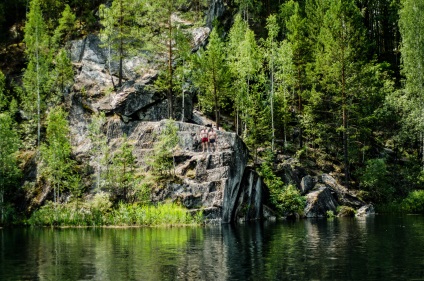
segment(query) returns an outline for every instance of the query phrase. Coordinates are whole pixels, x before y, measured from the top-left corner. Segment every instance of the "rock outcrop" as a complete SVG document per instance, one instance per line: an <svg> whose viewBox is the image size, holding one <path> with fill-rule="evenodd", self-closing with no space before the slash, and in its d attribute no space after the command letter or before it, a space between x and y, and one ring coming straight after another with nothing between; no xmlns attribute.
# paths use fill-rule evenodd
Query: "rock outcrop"
<svg viewBox="0 0 424 281"><path fill-rule="evenodd" d="M84 106L94 112L103 111L110 114L117 114L126 122L130 120L153 121L158 121L167 117L168 103L165 93L157 91L153 85L158 76L158 70L156 65L144 55L125 58L123 62L123 85L117 89L118 77L118 65L116 61L108 62L107 50L101 47L102 43L97 35L89 35L82 40L70 42L71 59L77 71L73 90L84 97ZM174 101L175 107L175 118L180 121L184 114L184 120L192 120L194 89L187 87L184 93L185 97L176 97ZM193 27L189 29L193 39L193 49L197 49L205 43L210 32L209 27Z"/></svg>
<svg viewBox="0 0 424 281"><path fill-rule="evenodd" d="M239 219L242 213L245 220L262 218L262 202L261 198L262 190L261 180L251 171L245 172L248 154L247 147L235 133L217 131L217 149L213 152L202 152L198 134L201 128L199 125L180 122L174 122L178 128L179 145L175 153L176 165L175 173L180 180L153 190L151 200L155 202L171 201L180 203L191 210L202 210L206 221L230 222ZM137 165L141 170L148 169L146 158L151 152L159 134L164 127L166 121L154 122L133 121L126 123L118 118L111 118L104 127L104 131L108 139L109 147L114 148L119 147L125 134L129 142L134 145L133 153L136 158ZM80 144L75 144L75 153L81 155L87 155L91 147L86 130L81 130L80 135L76 135L74 139L80 140Z"/></svg>
<svg viewBox="0 0 424 281"><path fill-rule="evenodd" d="M167 117L168 101L165 94L155 89L153 85L158 76L157 66L145 56L137 56L126 58L123 64L123 83L121 87L116 87L118 79L118 62L108 62L107 52L96 35L88 35L84 40L70 42L71 58L76 70L75 83L71 94L66 97L70 111L71 140L76 157L81 161L90 161L89 153L91 145L88 135L88 129L93 113L104 112L109 120L103 129L112 152L121 144L124 134L134 146L134 151L139 169L147 169L146 157L151 151L159 133L165 124L162 120ZM153 191L151 201L158 202L166 200L177 201L191 210L202 210L206 219L212 221L230 222L275 217L271 210L263 204L265 185L254 170L246 167L248 156L247 148L240 138L233 133L218 131L218 151L211 153L202 153L197 135L200 129L199 125L177 122L179 139L179 148L176 153L176 174L181 180ZM366 205L347 189L340 185L330 175L315 176L309 175L295 159L286 156L280 164L278 174L286 184L292 183L307 197L308 203L304 213L306 217L325 217L327 210L335 211L340 204L357 208ZM193 51L206 43L213 18L223 17L227 10L225 2L221 0L213 0L210 4L207 21L209 27L195 27L186 22L193 37ZM201 125L213 123L193 110L193 99L195 91L188 85L183 106L181 97L174 100L177 120L188 120ZM173 20L182 21L175 16Z"/></svg>
<svg viewBox="0 0 424 281"><path fill-rule="evenodd" d="M359 216L373 214L373 210L372 205L368 207L367 211L360 209L367 205L366 203L359 199L354 191L349 189L338 183L334 177L328 174L323 174L318 176L314 176L307 173L298 160L285 156L280 156L278 160L281 162L278 165L278 174L284 182L286 184L292 184L296 186L302 195L306 197L307 203L303 213L305 217L327 217L327 211L331 211L335 214L337 214L337 206L346 206L358 211Z"/></svg>
<svg viewBox="0 0 424 281"><path fill-rule="evenodd" d="M311 192L306 195L307 203L304 212L306 217L310 218L319 217L327 217L327 211L332 211L335 213L338 205L337 201L333 197L329 188L322 184L317 184Z"/></svg>

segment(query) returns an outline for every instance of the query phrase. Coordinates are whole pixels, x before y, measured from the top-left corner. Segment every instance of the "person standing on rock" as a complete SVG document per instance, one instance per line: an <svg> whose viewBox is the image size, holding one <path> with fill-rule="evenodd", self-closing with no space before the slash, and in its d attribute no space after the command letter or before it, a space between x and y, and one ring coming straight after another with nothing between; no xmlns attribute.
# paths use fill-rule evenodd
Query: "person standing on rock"
<svg viewBox="0 0 424 281"><path fill-rule="evenodd" d="M200 136L202 144L202 152L205 152L205 147L207 152L209 150L208 145L208 131L207 127L204 127L200 132Z"/></svg>
<svg viewBox="0 0 424 281"><path fill-rule="evenodd" d="M215 152L216 150L216 143L217 135L216 130L215 132L212 126L211 129L208 134L209 144L209 146L212 152Z"/></svg>

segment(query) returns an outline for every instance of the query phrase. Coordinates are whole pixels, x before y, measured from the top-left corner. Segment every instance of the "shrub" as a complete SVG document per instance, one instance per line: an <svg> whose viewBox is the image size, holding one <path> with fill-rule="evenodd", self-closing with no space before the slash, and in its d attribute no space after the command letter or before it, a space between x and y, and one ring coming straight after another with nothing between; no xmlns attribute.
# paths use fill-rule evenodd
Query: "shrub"
<svg viewBox="0 0 424 281"><path fill-rule="evenodd" d="M301 214L303 211L306 203L306 199L302 196L295 186L290 184L286 186L281 190L271 192L271 196L274 198L274 203L281 212L286 215Z"/></svg>
<svg viewBox="0 0 424 281"><path fill-rule="evenodd" d="M356 212L352 207L344 206L340 206L337 208L338 216L341 217L354 217L356 213Z"/></svg>
<svg viewBox="0 0 424 281"><path fill-rule="evenodd" d="M263 179L270 192L270 198L271 202L278 211L282 214L287 216L295 214L301 214L303 211L306 203L306 199L302 196L295 186L291 185L285 185L281 178L277 177L274 173L269 163L271 158L270 156L267 162L263 162L258 172Z"/></svg>
<svg viewBox="0 0 424 281"><path fill-rule="evenodd" d="M410 192L408 196L403 200L402 205L403 210L414 213L424 213L424 190L416 190L411 192Z"/></svg>
<svg viewBox="0 0 424 281"><path fill-rule="evenodd" d="M394 188L390 184L388 177L387 165L386 164L385 159L372 159L367 161L366 167L361 178L361 188L367 192L363 193L364 199L376 202L377 203L383 203L388 201L391 199L394 192Z"/></svg>

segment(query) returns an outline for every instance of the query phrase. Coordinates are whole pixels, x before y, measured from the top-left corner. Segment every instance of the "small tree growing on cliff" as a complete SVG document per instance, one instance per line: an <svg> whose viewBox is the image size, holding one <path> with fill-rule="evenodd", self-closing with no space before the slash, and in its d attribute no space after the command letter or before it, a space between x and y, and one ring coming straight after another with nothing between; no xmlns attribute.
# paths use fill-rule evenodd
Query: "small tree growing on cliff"
<svg viewBox="0 0 424 281"><path fill-rule="evenodd" d="M136 159L133 154L133 145L129 142L127 137L124 135L124 140L121 146L115 153L112 160L113 163L111 167L110 180L110 187L112 192L117 194L117 196L122 198L124 201L128 201L130 196L135 192L136 181L135 170L135 161Z"/></svg>
<svg viewBox="0 0 424 281"><path fill-rule="evenodd" d="M66 119L67 115L61 107L55 107L49 112L47 119L47 125L46 142L41 147L41 161L42 159L41 173L50 185L53 186L54 192L54 202L57 202L61 192L65 187L70 177L71 179L73 162L70 157L71 153L71 145L69 139L69 126Z"/></svg>
<svg viewBox="0 0 424 281"><path fill-rule="evenodd" d="M158 137L158 139L153 148L153 151L149 158L147 162L152 168L154 174L159 176L170 175L173 167L174 169L173 173L175 176L175 163L174 152L177 146L179 141L177 131L178 133L178 128L174 120L166 120L165 126L162 130Z"/></svg>
<svg viewBox="0 0 424 281"><path fill-rule="evenodd" d="M105 135L102 130L103 125L106 123L106 118L104 112L101 113L93 117L92 121L88 129L88 135L91 141L92 145L90 152L93 158L93 162L95 171L96 183L96 188L99 190L101 186L101 182L103 178L104 172L103 174L104 166L108 166L109 153L109 149L107 143L107 139Z"/></svg>

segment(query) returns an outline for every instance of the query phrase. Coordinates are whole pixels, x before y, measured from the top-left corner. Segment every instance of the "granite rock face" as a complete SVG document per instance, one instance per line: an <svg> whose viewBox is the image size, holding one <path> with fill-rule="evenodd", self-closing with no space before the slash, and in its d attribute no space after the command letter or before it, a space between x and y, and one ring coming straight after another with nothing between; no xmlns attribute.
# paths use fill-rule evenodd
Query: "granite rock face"
<svg viewBox="0 0 424 281"><path fill-rule="evenodd" d="M123 84L118 88L118 65L116 61L108 62L107 50L103 48L99 36L89 34L85 39L70 42L71 58L76 70L75 82L71 94L66 97L69 113L69 121L71 129L71 140L76 158L89 163L91 143L88 137L88 128L93 114L104 112L108 120L103 129L107 141L113 152L122 142L124 134L134 146L138 169L148 170L146 157L151 151L159 133L165 125L163 119L167 117L168 105L166 94L157 90L153 85L158 76L157 66L145 54L123 59ZM152 192L152 201L157 202L168 200L178 202L192 210L202 209L206 219L212 221L228 222L267 218L275 218L272 210L263 205L265 188L263 182L253 169L247 168L248 151L242 140L233 133L218 131L217 151L202 153L198 135L200 126L177 121L179 140L179 148L176 152L176 173L180 180ZM311 217L325 216L328 210L335 211L338 205L346 205L357 209L365 205L355 194L338 184L331 175L309 176L294 158L286 157L279 167L279 175L286 184L294 184L308 200L304 216ZM224 0L214 0L209 3L206 27L194 27L175 16L173 19L187 25L193 39L193 52L206 44L213 19L225 17L228 8ZM200 125L214 123L193 110L193 100L196 91L187 84L184 101L179 97L174 100L176 119L191 121Z"/></svg>
<svg viewBox="0 0 424 281"><path fill-rule="evenodd" d="M161 202L166 201L179 202L190 210L197 210L202 209L206 220L226 223L238 219L241 211L247 203L251 208L243 215L246 220L262 218L262 187L261 180L251 171L245 172L248 154L247 147L235 133L217 131L216 151L202 152L201 144L198 135L202 127L198 125L181 122L174 122L178 128L179 145L175 153L176 166L175 173L180 180L153 190L151 198L152 202ZM149 169L145 159L151 152L160 132L164 127L167 121L152 122L134 121L126 123L118 118L110 118L103 128L104 133L108 140L109 147L116 148L122 144L125 134L130 143L134 145L133 153L136 158L137 166L142 170ZM86 130L75 131L74 140L80 140L80 144L74 142L76 155L88 155L91 145Z"/></svg>
<svg viewBox="0 0 424 281"><path fill-rule="evenodd" d="M327 217L327 211L333 211L335 214L337 209L338 204L332 195L330 189L326 186L322 184L317 184L311 192L306 195L307 203L304 212L306 217L310 218L323 217Z"/></svg>
<svg viewBox="0 0 424 281"><path fill-rule="evenodd" d="M167 118L168 101L164 92L157 91L153 85L158 76L158 67L146 53L140 56L126 57L123 62L123 70L122 85L118 88L118 65L117 61L108 62L107 50L103 46L98 36L91 34L81 40L70 42L71 60L76 70L75 82L73 88L73 94L77 93L84 98L84 106L92 112L104 111L109 114L117 114L126 122L130 120L157 121ZM184 114L184 120L192 120L194 89L188 85L184 91L184 100L179 92L174 99L175 119L181 120ZM189 31L192 37L192 47L195 51L206 42L211 29L207 27L190 27Z"/></svg>

